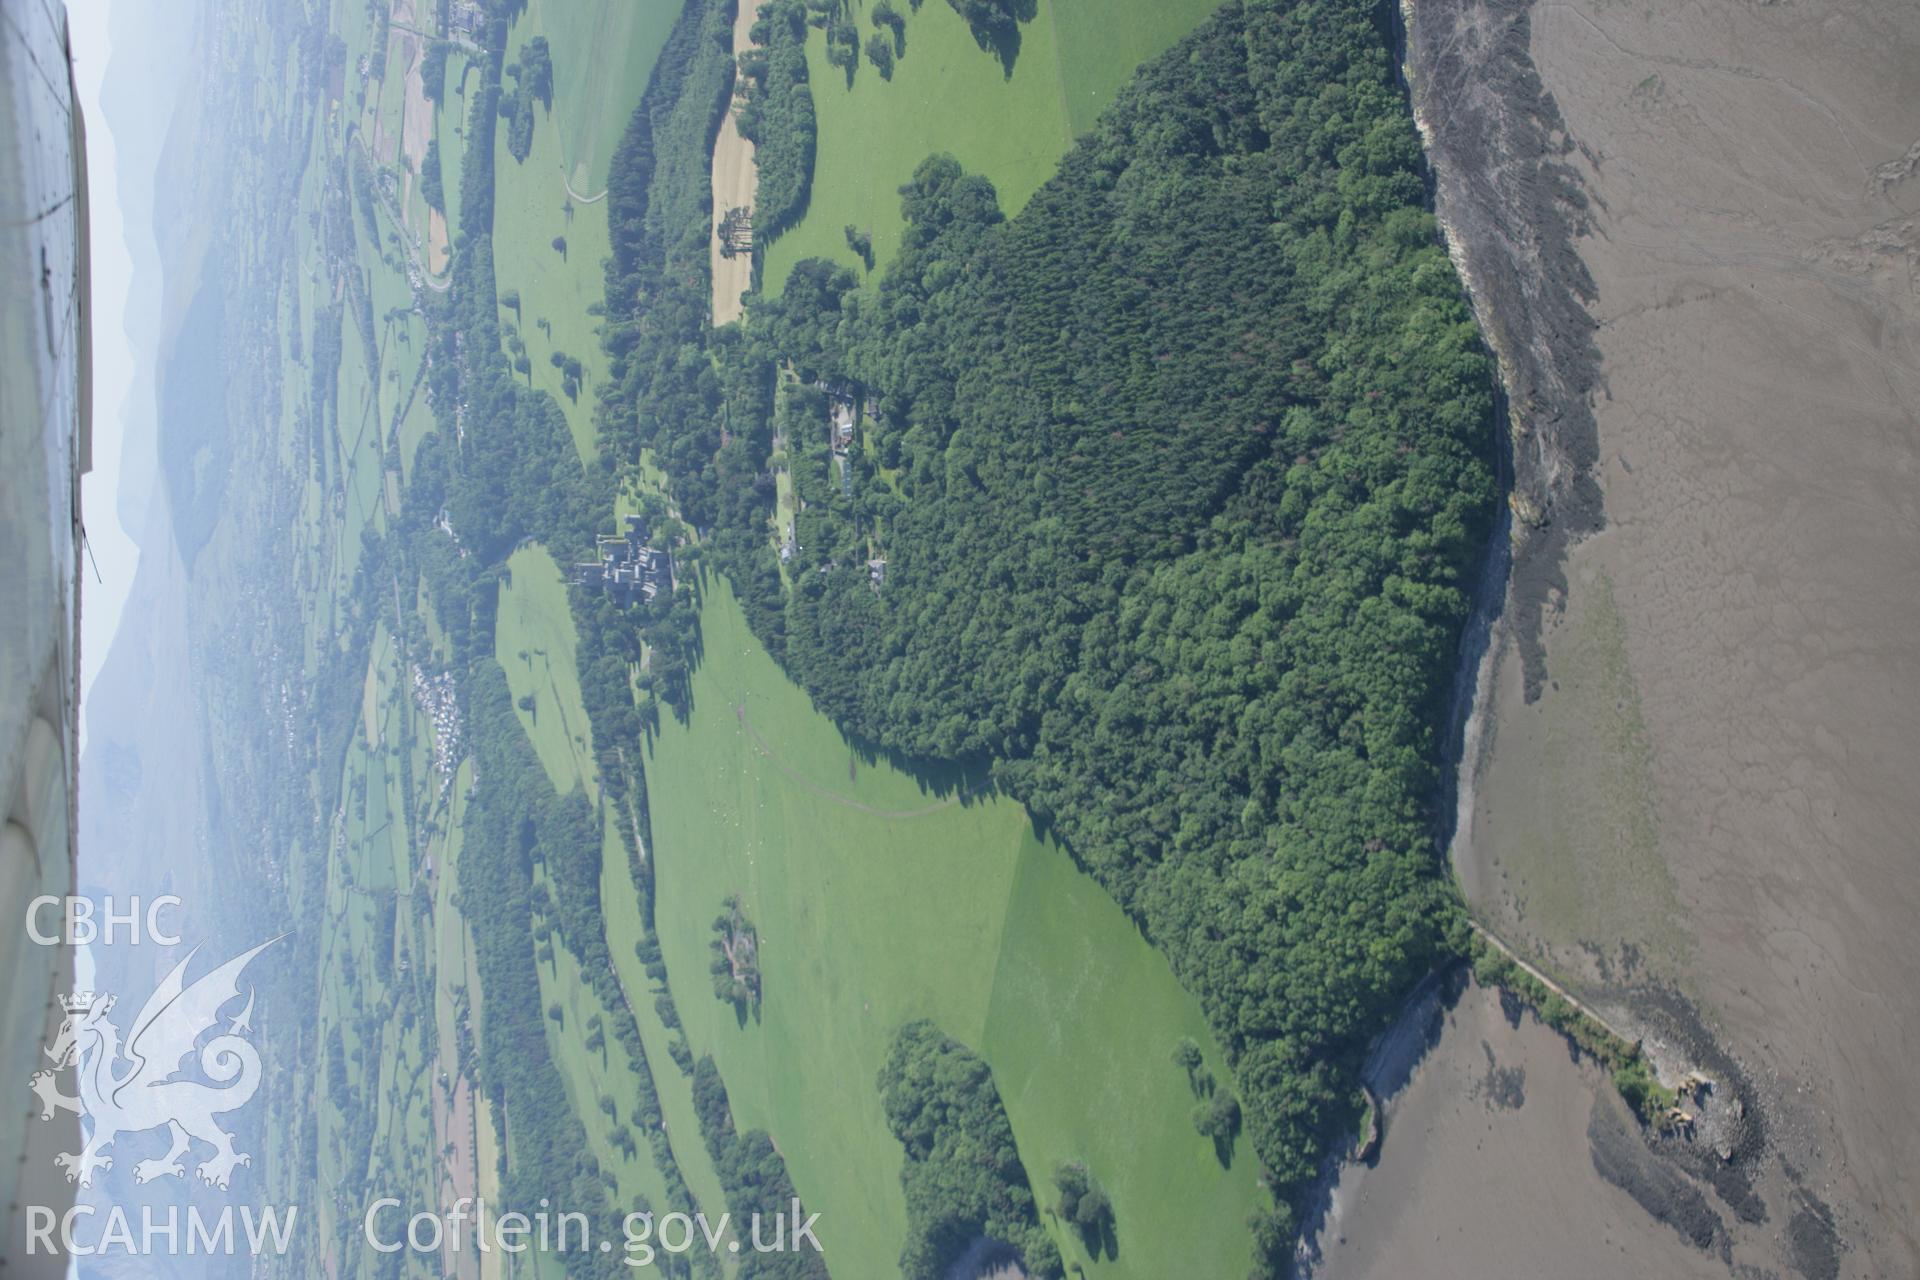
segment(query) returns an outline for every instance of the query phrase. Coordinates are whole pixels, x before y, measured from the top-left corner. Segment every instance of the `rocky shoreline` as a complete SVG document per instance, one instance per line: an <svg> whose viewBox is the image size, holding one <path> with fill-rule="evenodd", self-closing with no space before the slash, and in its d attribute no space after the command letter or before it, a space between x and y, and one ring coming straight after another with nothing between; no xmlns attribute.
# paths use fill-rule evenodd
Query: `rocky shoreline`
<svg viewBox="0 0 1920 1280"><path fill-rule="evenodd" d="M1588 306L1597 291L1574 243L1590 230L1588 195L1578 171L1566 159L1578 150L1530 59L1530 0L1486 0L1446 5L1400 0L1402 71L1429 160L1436 218L1499 367L1508 432L1510 570L1497 630L1516 644L1532 701L1546 679L1541 634L1544 615L1565 597L1564 556L1569 545L1605 526L1596 473L1599 439L1589 397L1601 387L1600 359Z"/></svg>

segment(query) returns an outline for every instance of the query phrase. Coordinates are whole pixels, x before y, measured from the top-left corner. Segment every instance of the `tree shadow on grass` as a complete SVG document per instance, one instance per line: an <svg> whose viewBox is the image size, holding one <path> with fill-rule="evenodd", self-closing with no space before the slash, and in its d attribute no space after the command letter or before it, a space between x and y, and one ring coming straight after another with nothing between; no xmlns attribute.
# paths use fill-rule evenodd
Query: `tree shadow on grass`
<svg viewBox="0 0 1920 1280"><path fill-rule="evenodd" d="M926 758L909 755L861 736L846 725L836 725L848 745L852 758L860 767L871 768L884 764L914 779L923 793L938 799L954 799L964 806L999 795L1000 791L992 775L991 760L984 756L973 756L954 759Z"/></svg>
<svg viewBox="0 0 1920 1280"><path fill-rule="evenodd" d="M1033 21L1037 14L1037 0L950 0L966 22L978 46L984 51L993 53L1002 64L1004 77L1010 79L1018 58L1022 41L1020 25Z"/></svg>
<svg viewBox="0 0 1920 1280"><path fill-rule="evenodd" d="M1104 1258L1110 1262L1118 1259L1120 1251L1115 1229L1113 1213L1109 1210L1094 1223L1085 1225L1076 1224L1075 1229L1083 1245L1092 1259L1097 1262Z"/></svg>
<svg viewBox="0 0 1920 1280"><path fill-rule="evenodd" d="M1223 1170L1230 1170L1233 1162L1238 1126L1231 1134L1215 1134L1212 1139L1215 1157Z"/></svg>
<svg viewBox="0 0 1920 1280"><path fill-rule="evenodd" d="M1021 35L1017 25L1006 28L992 42L992 49L1003 66L1003 78L1010 80L1019 55L1021 44Z"/></svg>

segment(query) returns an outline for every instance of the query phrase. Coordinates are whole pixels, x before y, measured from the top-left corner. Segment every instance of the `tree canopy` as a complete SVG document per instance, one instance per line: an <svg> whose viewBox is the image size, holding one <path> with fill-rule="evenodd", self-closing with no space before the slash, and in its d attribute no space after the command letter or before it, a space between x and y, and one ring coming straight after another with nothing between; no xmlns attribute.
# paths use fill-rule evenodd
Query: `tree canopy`
<svg viewBox="0 0 1920 1280"><path fill-rule="evenodd" d="M1355 0L1305 0L1290 6L1231 3L1138 76L1016 218L1004 218L992 185L948 157L929 157L902 192L905 237L877 286L825 261L800 263L778 299L751 298L747 326L703 336L704 309L653 208L643 237L616 235L607 324L619 384L605 393L603 440L631 455L649 446L712 562L730 575L767 649L847 731L908 757L981 762L1140 922L1205 1008L1235 1081L1197 1120L1217 1138L1244 1124L1279 1204L1255 1229L1265 1268L1283 1267L1298 1198L1360 1107L1357 1072L1367 1043L1422 974L1464 948L1463 922L1431 836L1442 718L1475 565L1496 508L1492 371L1425 202L1418 141L1372 8ZM782 574L772 534L776 433L799 500L794 556ZM827 433L835 395L876 408L844 450Z"/></svg>
<svg viewBox="0 0 1920 1280"><path fill-rule="evenodd" d="M756 147L755 232L762 244L798 222L809 202L816 145L815 113L806 60L807 9L802 0L775 0L763 6L751 32L758 49L741 63L744 98L736 119L739 132Z"/></svg>
<svg viewBox="0 0 1920 1280"><path fill-rule="evenodd" d="M979 1240L998 1242L1019 1251L1027 1276L1046 1280L1063 1275L1059 1251L1039 1221L1035 1199L988 1065L925 1019L902 1026L879 1073L878 1082L889 1126L906 1149L902 1176L910 1227L899 1265L906 1280L944 1280L954 1262Z"/></svg>

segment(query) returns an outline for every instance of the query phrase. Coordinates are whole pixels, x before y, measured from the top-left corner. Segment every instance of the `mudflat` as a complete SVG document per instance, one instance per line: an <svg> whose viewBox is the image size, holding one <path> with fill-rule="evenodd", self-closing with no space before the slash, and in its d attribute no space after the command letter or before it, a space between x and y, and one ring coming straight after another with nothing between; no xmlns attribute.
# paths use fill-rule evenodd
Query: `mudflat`
<svg viewBox="0 0 1920 1280"><path fill-rule="evenodd" d="M1777 1266L1805 1275L1920 1275L1919 1182L1907 1154L1920 1127L1920 929L1920 788L1913 785L1920 754L1920 26L1905 5L1844 0L1774 5L1427 4L1409 6L1409 64L1430 145L1473 112L1499 113L1488 79L1446 74L1496 46L1528 121L1479 131L1486 148L1433 146L1442 212L1480 304L1515 393L1514 578L1483 672L1453 856L1465 889L1487 923L1682 1061L1729 1060L1765 1121L1753 1166ZM1591 319L1542 340L1557 289ZM1545 164L1500 139L1537 142Z"/></svg>
<svg viewBox="0 0 1920 1280"><path fill-rule="evenodd" d="M1503 1276L1658 1277L1675 1280L1726 1275L1716 1253L1696 1248L1678 1232L1654 1224L1628 1193L1602 1177L1588 1156L1588 1130L1597 1127L1628 1137L1632 1122L1600 1070L1573 1062L1563 1038L1530 1015L1504 1009L1497 993L1471 985L1451 1008L1433 1008L1436 1034L1406 1081L1383 1106L1382 1146L1375 1166L1348 1165L1334 1189L1328 1225L1319 1238L1318 1280L1391 1280L1418 1275L1426 1280L1476 1280Z"/></svg>

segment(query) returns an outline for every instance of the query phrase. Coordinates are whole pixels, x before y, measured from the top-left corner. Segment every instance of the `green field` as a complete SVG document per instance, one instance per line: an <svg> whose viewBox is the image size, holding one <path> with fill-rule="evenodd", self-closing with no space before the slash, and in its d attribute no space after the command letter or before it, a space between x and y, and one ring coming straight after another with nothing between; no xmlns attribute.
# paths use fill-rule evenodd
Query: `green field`
<svg viewBox="0 0 1920 1280"><path fill-rule="evenodd" d="M693 1081L682 1074L665 1048L675 1035L661 1020L652 998L660 990L647 979L647 971L634 953L634 945L648 933L639 916L639 894L618 837L610 832L601 866L601 908L614 968L634 1005L634 1019L639 1027L639 1040L647 1052L647 1063L676 1164L693 1197L710 1216L726 1207L726 1197L705 1142L701 1142L701 1123L693 1111Z"/></svg>
<svg viewBox="0 0 1920 1280"><path fill-rule="evenodd" d="M896 5L906 19L906 50L888 81L863 60L849 88L844 72L826 62L824 33L811 32L807 51L819 140L807 217L764 251L763 285L778 294L795 263L812 256L860 266L843 235L848 224L871 233L877 266L891 261L901 233L898 189L928 154L944 151L995 183L1003 211L1013 215L1050 176L1076 135L1085 132L1141 63L1162 51L1219 7L1215 0L1039 0L1037 17L1021 27L1021 47L1009 76L995 55L981 51L957 13L948 4ZM854 0L852 8L864 35L870 30L866 0Z"/></svg>
<svg viewBox="0 0 1920 1280"><path fill-rule="evenodd" d="M1110 0L1050 0L1050 10L1043 6L1043 17L1051 17L1059 60L1059 75L1073 133L1077 136L1091 130L1097 118L1141 64L1165 50L1218 9L1221 0L1135 0L1117 5Z"/></svg>
<svg viewBox="0 0 1920 1280"><path fill-rule="evenodd" d="M516 163L506 148L503 130L497 131L494 251L497 287L504 298L515 290L521 299L519 308L502 307L501 320L519 332L532 368L521 380L550 393L563 411L581 460L591 462L596 456L593 410L596 388L606 366L594 319L586 309L605 297L601 262L610 252L604 201L589 205L570 200L551 161L554 129L550 118L536 124L534 146L525 164ZM579 360L586 374L576 399L565 396L562 373L550 363L555 350ZM556 236L568 244L564 257L551 246Z"/></svg>
<svg viewBox="0 0 1920 1280"><path fill-rule="evenodd" d="M604 926L612 959L624 988L631 1000L673 1153L683 1179L702 1210L714 1214L726 1206L724 1191L702 1138L693 1104L690 1078L678 1071L667 1048L674 1034L662 1021L652 998L660 990L652 984L633 948L645 935L638 894L623 847L611 834L603 860L601 887Z"/></svg>
<svg viewBox="0 0 1920 1280"><path fill-rule="evenodd" d="M1192 1095L1168 1054L1182 1035L1207 1045L1216 1073L1224 1074L1198 1007L1107 895L1057 848L1037 840L1023 810L1009 802L940 796L891 766L859 757L753 640L729 591L715 588L702 614L705 656L694 682L695 711L688 727L668 721L647 762L661 908L658 923L675 999L696 1053L712 1052L723 1071L739 1125L770 1130L809 1209L821 1211L826 1256L849 1275L890 1271L906 1232L900 1147L886 1128L874 1077L894 1031L909 1018L929 1016L993 1065L1026 1165L1043 1200L1055 1162L1083 1159L1111 1193L1120 1256L1094 1263L1066 1230L1057 1231L1064 1254L1104 1276L1231 1275L1245 1268L1247 1216L1262 1200L1245 1146L1227 1171L1190 1125ZM708 988L709 924L728 893L739 893L760 934L765 993L761 1018L741 1021Z"/></svg>
<svg viewBox="0 0 1920 1280"><path fill-rule="evenodd" d="M339 422L336 488L344 497L344 519L333 522L332 531L337 541L333 559L336 583L334 594L343 599L349 592L360 554L362 531L371 523L377 530L382 478L378 399L378 369L368 369L364 345L351 313L343 319L339 387Z"/></svg>
<svg viewBox="0 0 1920 1280"><path fill-rule="evenodd" d="M466 94L473 79L467 75L471 65L465 52L455 51L447 57L444 92L435 110L435 137L438 142L450 245L460 230L460 194L465 151L465 125L468 100Z"/></svg>
<svg viewBox="0 0 1920 1280"><path fill-rule="evenodd" d="M502 313L518 330L532 365L531 385L550 391L563 410L583 461L595 457L593 415L595 388L606 365L590 307L604 299L603 259L610 254L605 186L608 158L636 107L677 10L665 0L616 0L571 4L533 0L511 27L507 44L509 61L536 35L548 39L556 84L551 112L536 104L533 142L525 162L515 160L507 148L505 122L495 126L495 269L499 291L518 290L522 306ZM557 350L580 361L587 374L576 398L570 400L549 357ZM551 246L557 236L567 242L564 256Z"/></svg>
<svg viewBox="0 0 1920 1280"><path fill-rule="evenodd" d="M401 142L402 117L405 98L406 61L402 55L405 44L403 33L389 29L387 49L374 52L384 69L379 79L370 86L370 105L375 107L383 144L375 153L379 164L399 169L402 165ZM370 132L376 122L370 119L365 126ZM377 100L372 100L372 93L377 91Z"/></svg>
<svg viewBox="0 0 1920 1280"><path fill-rule="evenodd" d="M555 67L554 113L558 118L562 161L572 187L588 198L605 190L611 155L640 97L681 6L671 0L530 0L525 18L514 28L509 44L510 55L517 52L522 25L536 23L548 38Z"/></svg>
<svg viewBox="0 0 1920 1280"><path fill-rule="evenodd" d="M537 544L517 550L506 562L510 576L501 582L495 635L496 657L504 671L521 721L555 789L563 795L585 780L591 798L595 791L589 724L583 705L575 657L577 638L567 597L567 586L550 554ZM533 701L531 709L519 704L529 696Z"/></svg>
<svg viewBox="0 0 1920 1280"><path fill-rule="evenodd" d="M383 624L373 637L354 739L345 759L338 844L326 855L324 912L327 923L317 979L319 1044L323 1047L337 1029L345 1054L347 1093L334 1094L325 1069L314 1071L319 1171L328 1186L362 1178L428 1204L436 1199L440 1168L432 1137L432 1098L437 1041L451 1020L433 986L435 962L448 948L428 932L428 921L409 909L416 875L404 760L413 756L414 807L430 807L439 784L421 777L411 721L406 664ZM329 1239L338 1227L331 1202L318 1207ZM384 932L376 923L384 914L394 927Z"/></svg>

